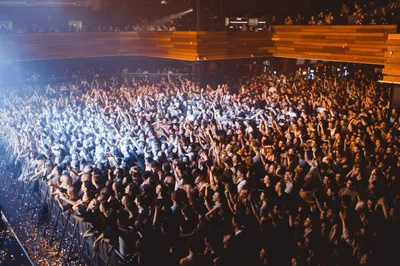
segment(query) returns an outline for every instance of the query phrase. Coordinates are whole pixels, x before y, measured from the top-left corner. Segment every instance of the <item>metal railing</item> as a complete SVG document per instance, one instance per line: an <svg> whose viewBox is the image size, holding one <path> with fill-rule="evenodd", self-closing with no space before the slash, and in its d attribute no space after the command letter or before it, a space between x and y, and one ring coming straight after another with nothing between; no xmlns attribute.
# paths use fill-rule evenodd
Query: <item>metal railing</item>
<svg viewBox="0 0 400 266"><path fill-rule="evenodd" d="M124 265L124 257L119 253L115 247L105 243L99 243L94 251L93 249L94 237L85 238L84 233L93 227L87 222L80 222L64 211L49 193L49 189L46 180L37 180L39 188L37 194L36 204L33 208L32 217L38 212L38 227L42 228L44 237L48 233L50 233L50 244L58 241L58 254L64 257L64 264L68 265L68 263L73 261L87 265L108 266L120 266ZM48 208L47 220L42 214L43 204L47 204ZM36 192L32 191L31 196ZM30 208L28 203L28 213Z"/></svg>
<svg viewBox="0 0 400 266"><path fill-rule="evenodd" d="M0 153L8 166L9 174L2 176L7 180L15 198L19 199L22 208L26 213L28 219L31 214L31 220L38 229L40 234L45 238L49 240L50 246L55 246L58 254L62 260L62 265L71 265L74 261L76 265L111 266L121 266L126 265L124 256L119 253L118 247L110 245L106 243L98 243L96 249L93 249L94 237L85 238L83 233L93 228L90 224L85 222L80 222L62 209L54 198L50 195L50 190L47 184L47 180L40 178L38 180L27 182L18 181L17 178L21 172L21 167L13 165L14 156L0 144ZM47 213L43 210L47 208Z"/></svg>

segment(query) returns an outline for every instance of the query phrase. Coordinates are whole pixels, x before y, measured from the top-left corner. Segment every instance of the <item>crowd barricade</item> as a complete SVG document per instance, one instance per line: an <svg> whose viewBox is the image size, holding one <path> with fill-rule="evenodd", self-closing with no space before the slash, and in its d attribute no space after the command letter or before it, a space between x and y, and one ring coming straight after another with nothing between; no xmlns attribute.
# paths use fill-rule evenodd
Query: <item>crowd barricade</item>
<svg viewBox="0 0 400 266"><path fill-rule="evenodd" d="M85 265L110 266L120 266L124 265L124 259L117 249L106 243L98 243L97 247L94 251L93 247L94 237L84 238L84 233L90 229L91 229L91 224L84 222L80 222L62 210L56 200L50 196L49 189L46 180L39 179L39 189L37 201L41 202L40 207L38 207L33 211L38 213L38 226L43 228L43 235L50 234L50 245L57 243L57 251L59 255L65 258L65 263L74 261ZM47 204L48 213L46 220L46 215L43 215L44 204ZM40 223L42 219L43 224Z"/></svg>
<svg viewBox="0 0 400 266"><path fill-rule="evenodd" d="M56 200L52 197L46 180L42 178L34 181L26 182L17 180L20 165L16 166L13 161L15 157L2 145L0 145L0 151L7 168L7 176L2 177L8 182L14 196L20 200L22 210L26 212L26 215L32 215L32 222L49 242L50 246L55 247L55 250L63 261L62 265L118 266L126 265L124 258L116 248L106 243L100 242L95 249L93 249L94 237L84 238L84 233L93 227L87 222L80 222L67 213L63 211Z"/></svg>

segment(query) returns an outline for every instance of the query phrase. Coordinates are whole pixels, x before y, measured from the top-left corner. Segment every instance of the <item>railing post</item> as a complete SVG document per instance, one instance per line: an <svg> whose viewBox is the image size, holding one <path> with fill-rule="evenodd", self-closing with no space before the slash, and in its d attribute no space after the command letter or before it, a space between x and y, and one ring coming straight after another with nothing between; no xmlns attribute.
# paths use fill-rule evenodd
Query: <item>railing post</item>
<svg viewBox="0 0 400 266"><path fill-rule="evenodd" d="M54 244L53 243L55 233L56 233L59 220L60 214L61 216L61 209L59 209L56 220L55 225L54 225L52 234L50 240L50 245Z"/></svg>
<svg viewBox="0 0 400 266"><path fill-rule="evenodd" d="M74 245L74 242L78 227L78 220L76 220L74 224L74 230L73 230L71 243L69 247L69 249L67 255L67 259L69 259L71 253ZM79 251L79 248L78 249Z"/></svg>
<svg viewBox="0 0 400 266"><path fill-rule="evenodd" d="M63 240L64 240L68 225L69 219L70 219L70 215L68 214L66 222L64 226L62 237L61 237L59 246L58 251L58 256L61 252L62 246ZM60 211L61 213L61 208Z"/></svg>

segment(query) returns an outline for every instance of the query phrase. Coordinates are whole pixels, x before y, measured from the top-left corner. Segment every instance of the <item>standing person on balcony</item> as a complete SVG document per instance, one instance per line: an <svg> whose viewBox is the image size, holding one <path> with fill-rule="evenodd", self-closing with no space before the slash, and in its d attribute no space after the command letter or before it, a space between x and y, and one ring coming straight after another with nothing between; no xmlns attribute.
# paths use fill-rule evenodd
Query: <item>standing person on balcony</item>
<svg viewBox="0 0 400 266"><path fill-rule="evenodd" d="M345 4L343 4L341 8L340 14L343 15L344 15L350 11L349 7Z"/></svg>
<svg viewBox="0 0 400 266"><path fill-rule="evenodd" d="M320 14L317 15L317 21L322 20L320 21L325 21L325 17L323 12L322 11L318 13Z"/></svg>
<svg viewBox="0 0 400 266"><path fill-rule="evenodd" d="M348 16L348 24L351 25L356 25L357 21L357 12L353 12L353 14Z"/></svg>
<svg viewBox="0 0 400 266"><path fill-rule="evenodd" d="M325 25L332 25L334 20L334 15L333 17L332 12L329 11L325 17Z"/></svg>
<svg viewBox="0 0 400 266"><path fill-rule="evenodd" d="M305 24L305 20L303 16L300 14L298 14L295 20L295 24L298 25L303 25Z"/></svg>
<svg viewBox="0 0 400 266"><path fill-rule="evenodd" d="M310 21L309 19L308 25L316 25L316 23L315 16L311 16Z"/></svg>
<svg viewBox="0 0 400 266"><path fill-rule="evenodd" d="M290 16L287 16L285 19L285 23L284 21L285 25L292 25L293 23L293 22Z"/></svg>

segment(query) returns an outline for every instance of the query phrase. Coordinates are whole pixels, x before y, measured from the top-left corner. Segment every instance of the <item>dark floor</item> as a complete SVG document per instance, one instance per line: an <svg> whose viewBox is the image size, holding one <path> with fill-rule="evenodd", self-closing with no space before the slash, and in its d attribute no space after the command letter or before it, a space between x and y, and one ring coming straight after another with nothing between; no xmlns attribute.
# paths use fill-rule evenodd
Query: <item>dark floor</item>
<svg viewBox="0 0 400 266"><path fill-rule="evenodd" d="M11 226L7 223L6 219L0 219L0 266L11 266L15 265L22 266L30 266L31 264L29 260L26 256L23 250L17 241L16 237L11 229Z"/></svg>
<svg viewBox="0 0 400 266"><path fill-rule="evenodd" d="M21 185L17 182L13 181L15 178L9 168L5 165L4 161L0 159L0 204L4 214L8 221L27 253L34 265L43 266L57 266L62 265L55 251L55 245L49 245L48 241L39 230L37 226L38 221L36 215L32 218L32 211L28 212L27 208L29 197L24 199L24 204L22 204L22 200L16 189ZM4 246L0 243L0 266L10 266L31 265L29 261L10 230L6 230L7 240ZM3 259L2 251L6 251L7 255Z"/></svg>

